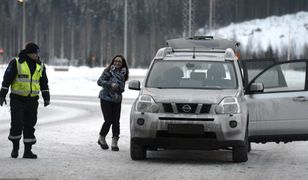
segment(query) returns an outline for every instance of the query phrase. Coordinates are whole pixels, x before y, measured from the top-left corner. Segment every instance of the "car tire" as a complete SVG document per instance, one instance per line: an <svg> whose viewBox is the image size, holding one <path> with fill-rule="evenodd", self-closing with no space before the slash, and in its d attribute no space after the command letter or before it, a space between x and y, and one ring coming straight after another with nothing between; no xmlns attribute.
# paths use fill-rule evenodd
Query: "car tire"
<svg viewBox="0 0 308 180"><path fill-rule="evenodd" d="M247 127L245 135L244 146L237 146L232 148L232 156L233 162L246 162L248 159L248 148L249 144L248 139L248 129Z"/></svg>
<svg viewBox="0 0 308 180"><path fill-rule="evenodd" d="M141 160L146 159L146 150L144 146L138 144L132 139L131 138L130 145L130 151L131 159L134 160Z"/></svg>

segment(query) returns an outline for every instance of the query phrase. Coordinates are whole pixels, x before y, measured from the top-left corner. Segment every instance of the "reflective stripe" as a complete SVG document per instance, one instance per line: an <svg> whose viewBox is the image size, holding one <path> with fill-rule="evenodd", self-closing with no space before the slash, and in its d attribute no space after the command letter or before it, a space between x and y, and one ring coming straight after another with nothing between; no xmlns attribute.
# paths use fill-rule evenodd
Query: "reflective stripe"
<svg viewBox="0 0 308 180"><path fill-rule="evenodd" d="M9 90L9 88L7 87L2 87L1 89Z"/></svg>
<svg viewBox="0 0 308 180"><path fill-rule="evenodd" d="M30 79L18 78L16 78L16 82L31 82Z"/></svg>
<svg viewBox="0 0 308 180"><path fill-rule="evenodd" d="M11 90L12 93L19 94L25 94L25 91L23 91Z"/></svg>
<svg viewBox="0 0 308 180"><path fill-rule="evenodd" d="M32 138L34 139L23 139L23 142L26 143L36 142L36 138Z"/></svg>
<svg viewBox="0 0 308 180"><path fill-rule="evenodd" d="M7 138L9 139L13 139L11 140L16 139L21 139L22 136L21 135L17 136L11 136L11 135Z"/></svg>
<svg viewBox="0 0 308 180"><path fill-rule="evenodd" d="M40 90L43 92L49 92L49 90Z"/></svg>
<svg viewBox="0 0 308 180"><path fill-rule="evenodd" d="M16 82L31 82L31 80L26 78L16 78ZM39 83L39 80L32 80L33 83Z"/></svg>
<svg viewBox="0 0 308 180"><path fill-rule="evenodd" d="M36 94L39 95L40 91L32 91L32 94Z"/></svg>
<svg viewBox="0 0 308 180"><path fill-rule="evenodd" d="M11 90L12 93L19 95L27 95L31 92L25 91ZM32 91L32 93L30 94L35 95L39 95L39 91Z"/></svg>

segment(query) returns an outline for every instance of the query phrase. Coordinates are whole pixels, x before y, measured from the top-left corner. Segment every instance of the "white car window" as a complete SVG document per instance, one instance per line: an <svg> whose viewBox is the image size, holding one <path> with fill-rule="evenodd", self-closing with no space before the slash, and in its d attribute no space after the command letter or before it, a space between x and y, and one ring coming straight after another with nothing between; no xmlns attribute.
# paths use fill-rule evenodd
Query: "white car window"
<svg viewBox="0 0 308 180"><path fill-rule="evenodd" d="M255 82L259 82L263 83L264 87L264 92L273 92L294 91L301 91L305 89L306 66L306 62L302 62L298 61L300 62L289 63L276 65L269 69L256 79Z"/></svg>
<svg viewBox="0 0 308 180"><path fill-rule="evenodd" d="M157 88L192 88L211 89L215 88L222 89L233 89L237 88L237 81L234 68L234 64L231 62L222 62L200 61L177 61L173 60L171 61L160 61L155 63L152 68L150 72L147 80L146 87Z"/></svg>

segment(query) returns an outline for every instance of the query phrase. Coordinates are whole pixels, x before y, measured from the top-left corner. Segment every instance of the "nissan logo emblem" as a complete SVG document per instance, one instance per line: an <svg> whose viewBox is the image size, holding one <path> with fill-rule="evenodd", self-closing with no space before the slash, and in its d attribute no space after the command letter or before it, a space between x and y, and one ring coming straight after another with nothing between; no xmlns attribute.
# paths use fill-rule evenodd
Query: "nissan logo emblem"
<svg viewBox="0 0 308 180"><path fill-rule="evenodd" d="M191 108L191 106L187 104L186 104L182 106L182 110L186 113L190 112Z"/></svg>

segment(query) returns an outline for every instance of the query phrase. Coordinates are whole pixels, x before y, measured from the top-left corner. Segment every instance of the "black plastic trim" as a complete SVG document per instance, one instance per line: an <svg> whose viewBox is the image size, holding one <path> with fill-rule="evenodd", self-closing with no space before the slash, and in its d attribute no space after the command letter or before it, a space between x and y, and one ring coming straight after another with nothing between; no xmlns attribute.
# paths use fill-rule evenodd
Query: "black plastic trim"
<svg viewBox="0 0 308 180"><path fill-rule="evenodd" d="M224 148L231 147L237 147L244 146L244 141L237 140L229 141L217 141L216 139L194 138L177 138L179 137L173 138L168 138L132 138L135 143L139 145L143 146L147 149L154 149L158 148L171 149L176 149L197 150L211 150Z"/></svg>
<svg viewBox="0 0 308 180"><path fill-rule="evenodd" d="M292 134L288 135L265 135L253 136L249 136L249 142L263 143L270 142L286 142L299 141L303 141L308 140L308 134Z"/></svg>
<svg viewBox="0 0 308 180"><path fill-rule="evenodd" d="M159 120L170 120L185 121L214 121L214 118L184 118L174 117L176 118L172 117L159 117Z"/></svg>

